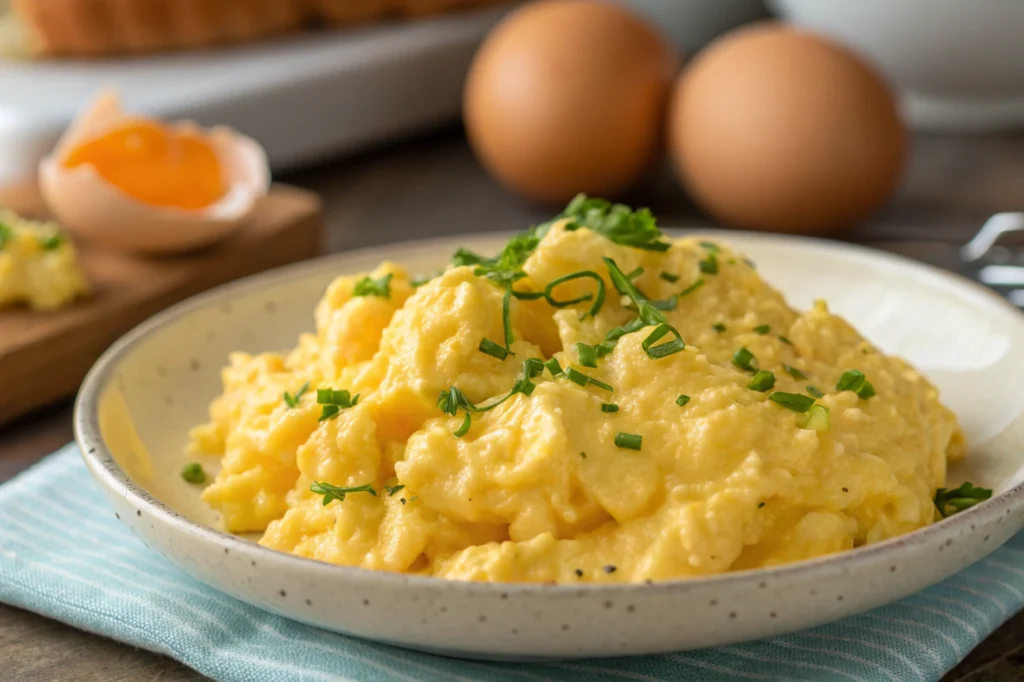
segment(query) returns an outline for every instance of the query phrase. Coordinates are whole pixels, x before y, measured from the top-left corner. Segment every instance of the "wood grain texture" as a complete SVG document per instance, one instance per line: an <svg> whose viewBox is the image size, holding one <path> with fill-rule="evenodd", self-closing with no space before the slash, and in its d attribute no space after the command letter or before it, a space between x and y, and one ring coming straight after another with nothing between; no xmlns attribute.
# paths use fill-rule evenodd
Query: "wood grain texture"
<svg viewBox="0 0 1024 682"><path fill-rule="evenodd" d="M490 181L475 162L458 130L454 130L340 163L329 165L288 178L289 182L317 191L324 198L328 250L334 251L431 236L518 229L551 216L551 209L523 203ZM877 246L947 268L956 268L956 250L992 212L1022 208L1019 188L1024 186L1024 135L984 137L920 136L914 139L912 164L901 192L878 215L840 238ZM197 680L203 677L164 657L131 648L16 609L0 606L0 658L5 666L0 678L33 682L131 680ZM0 482L70 439L70 408L65 404L44 410L0 430ZM1012 618L944 678L942 682L1024 682L1024 613ZM662 172L628 198L632 203L650 205L664 226L689 226L708 223L681 194L668 172Z"/></svg>
<svg viewBox="0 0 1024 682"><path fill-rule="evenodd" d="M276 186L257 208L253 218L237 234L213 248L177 257L143 258L107 253L82 246L80 260L94 289L92 297L50 314L20 309L0 311L0 387L17 386L17 390L0 390L0 423L75 392L90 366L111 343L137 324L170 305L216 285L247 275L317 255L322 223L319 198L307 191L285 186Z"/></svg>

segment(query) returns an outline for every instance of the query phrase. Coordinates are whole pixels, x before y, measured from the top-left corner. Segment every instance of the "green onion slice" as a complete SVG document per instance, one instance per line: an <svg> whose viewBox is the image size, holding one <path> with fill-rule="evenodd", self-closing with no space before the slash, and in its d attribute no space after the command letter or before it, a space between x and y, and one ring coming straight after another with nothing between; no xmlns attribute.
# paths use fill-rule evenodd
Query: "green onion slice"
<svg viewBox="0 0 1024 682"><path fill-rule="evenodd" d="M813 398L800 394L781 392L773 392L768 399L785 408L798 413L804 413L808 411L815 402Z"/></svg>
<svg viewBox="0 0 1024 682"><path fill-rule="evenodd" d="M772 372L764 370L758 370L749 383L747 388L760 392L764 392L773 388L775 383L775 377Z"/></svg>
<svg viewBox="0 0 1024 682"><path fill-rule="evenodd" d="M616 434L614 442L617 447L625 449L637 450L637 451L641 450L642 442L642 436L639 435L620 432Z"/></svg>

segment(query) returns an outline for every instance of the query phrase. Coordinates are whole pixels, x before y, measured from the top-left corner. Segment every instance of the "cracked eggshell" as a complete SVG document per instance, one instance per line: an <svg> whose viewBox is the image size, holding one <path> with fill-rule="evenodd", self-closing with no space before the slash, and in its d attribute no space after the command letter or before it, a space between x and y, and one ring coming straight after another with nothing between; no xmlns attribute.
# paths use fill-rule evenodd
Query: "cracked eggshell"
<svg viewBox="0 0 1024 682"><path fill-rule="evenodd" d="M67 169L62 163L70 152L85 141L99 136L120 125L131 117L122 110L118 98L113 93L102 93L65 132L52 154L41 162L39 172L42 194L54 216L69 233L101 248L143 254L166 254L190 251L222 240L243 224L270 189L270 170L265 152L256 141L227 127L215 127L206 131L191 121L174 122L169 125L176 131L199 133L211 144L221 164L229 188L226 194L211 205L195 210L149 205L130 196L104 178L89 164Z"/></svg>

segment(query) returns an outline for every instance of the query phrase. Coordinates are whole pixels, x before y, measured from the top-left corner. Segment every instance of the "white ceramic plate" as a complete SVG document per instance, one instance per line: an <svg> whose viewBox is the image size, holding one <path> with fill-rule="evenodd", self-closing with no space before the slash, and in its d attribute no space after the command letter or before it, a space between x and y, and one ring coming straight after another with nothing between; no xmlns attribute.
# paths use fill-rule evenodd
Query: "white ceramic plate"
<svg viewBox="0 0 1024 682"><path fill-rule="evenodd" d="M328 282L338 274L369 270L384 257L407 264L412 272L433 272L459 244L487 253L496 251L507 235L414 243L340 254L239 281L176 306L131 331L101 358L86 379L76 406L75 429L89 468L121 519L154 549L194 577L241 600L306 623L357 636L423 650L469 657L509 659L573 658L661 652L711 646L774 635L827 622L891 602L941 580L995 549L1024 525L1024 317L980 285L898 257L858 247L807 239L704 231L749 253L768 280L778 285L799 308L822 296L885 351L905 355L941 387L945 401L958 413L972 449L965 465L951 472L951 481L969 480L998 490L994 499L913 534L838 555L781 567L649 585L561 586L466 583L335 566L273 551L215 529L215 517L179 475L188 428L204 420L207 403L219 393L219 370L230 350L264 351L292 347L299 332L313 329L313 308Z"/></svg>

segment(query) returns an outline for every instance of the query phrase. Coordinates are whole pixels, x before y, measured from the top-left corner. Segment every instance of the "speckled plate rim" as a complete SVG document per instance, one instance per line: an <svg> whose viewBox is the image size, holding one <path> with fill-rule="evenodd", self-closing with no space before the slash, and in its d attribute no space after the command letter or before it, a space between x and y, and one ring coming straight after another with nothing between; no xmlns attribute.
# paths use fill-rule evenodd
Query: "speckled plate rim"
<svg viewBox="0 0 1024 682"><path fill-rule="evenodd" d="M83 458L101 482L136 508L197 537L215 542L228 549L240 549L291 568L364 585L459 589L469 596L504 594L597 592L611 597L626 597L636 592L672 594L736 584L850 572L912 546L925 544L934 536L992 522L1024 504L1024 481L969 509L905 535L839 553L770 568L758 568L703 577L656 581L652 583L580 584L497 583L461 581L336 565L270 549L226 532L195 523L148 493L124 472L105 445L99 426L98 399L123 358L166 324L220 298L267 287L325 270L339 269L338 263L389 251L391 260L400 261L402 252L451 251L468 241L502 241L514 235L510 232L468 234L380 245L326 255L273 269L213 288L156 314L121 337L96 361L84 380L74 405L73 428ZM745 242L790 241L814 248L845 251L845 256L907 268L933 282L953 283L984 303L1000 307L1024 329L1024 314L989 289L962 276L891 253L849 243L801 236L765 234L734 230L690 228L666 230L672 236L698 235ZM978 560L999 547L995 542Z"/></svg>

